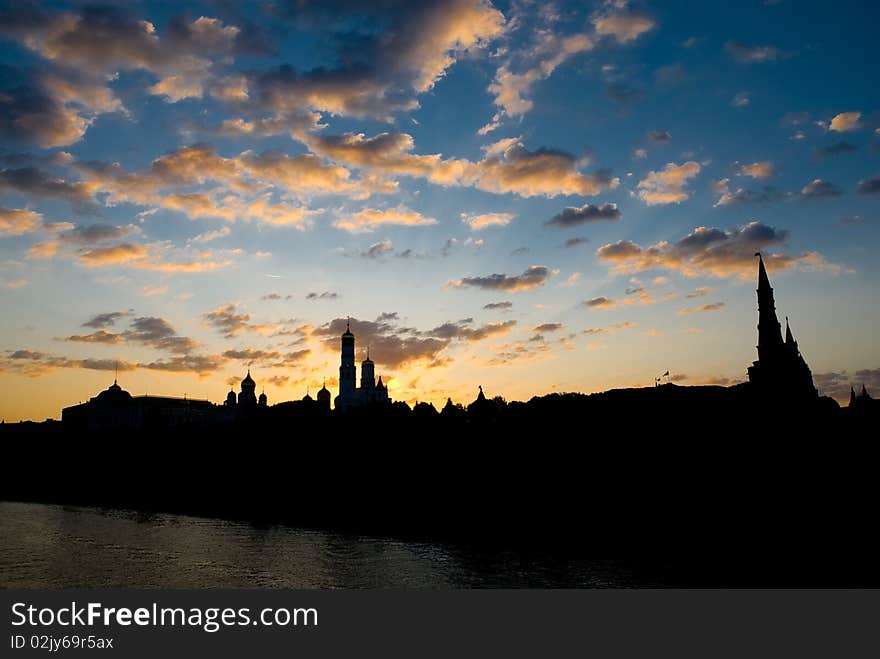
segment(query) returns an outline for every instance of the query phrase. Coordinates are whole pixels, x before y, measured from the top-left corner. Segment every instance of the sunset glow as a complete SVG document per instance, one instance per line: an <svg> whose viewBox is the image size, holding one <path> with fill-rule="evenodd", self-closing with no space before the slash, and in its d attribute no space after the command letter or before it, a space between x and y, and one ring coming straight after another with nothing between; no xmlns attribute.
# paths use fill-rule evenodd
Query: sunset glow
<svg viewBox="0 0 880 659"><path fill-rule="evenodd" d="M845 401L853 384L880 391L880 99L873 61L879 10L870 3L769 2L725 3L594 2L546 3L439 0L428 2L269 1L258 3L189 2L106 5L9 2L0 11L0 387L0 419L45 419L118 381L129 392L221 400L249 369L271 404L337 386L340 338L349 317L360 363L368 350L394 401L469 402L481 384L487 395L519 400L554 391L597 391L624 386L650 386L666 370L677 385L742 382L756 354L755 252L763 252L780 318L788 315L819 392Z"/></svg>

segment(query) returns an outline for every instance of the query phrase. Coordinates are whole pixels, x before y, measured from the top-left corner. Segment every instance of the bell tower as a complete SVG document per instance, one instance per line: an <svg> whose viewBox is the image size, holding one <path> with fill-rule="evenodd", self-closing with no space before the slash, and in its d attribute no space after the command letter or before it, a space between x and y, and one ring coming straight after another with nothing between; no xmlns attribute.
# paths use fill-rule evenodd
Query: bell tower
<svg viewBox="0 0 880 659"><path fill-rule="evenodd" d="M344 407L354 402L356 395L355 338L350 329L350 320L347 321L346 330L341 337L341 362L339 372L339 393L337 401L337 407Z"/></svg>

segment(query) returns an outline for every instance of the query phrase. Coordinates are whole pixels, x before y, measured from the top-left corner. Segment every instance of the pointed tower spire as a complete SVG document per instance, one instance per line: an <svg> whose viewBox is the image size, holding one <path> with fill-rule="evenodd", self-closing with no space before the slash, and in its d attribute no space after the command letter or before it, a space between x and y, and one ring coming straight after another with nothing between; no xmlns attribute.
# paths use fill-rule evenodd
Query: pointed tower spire
<svg viewBox="0 0 880 659"><path fill-rule="evenodd" d="M851 390L850 394L849 405L851 407L855 404L856 400L856 394L854 389L855 388L851 386Z"/></svg>
<svg viewBox="0 0 880 659"><path fill-rule="evenodd" d="M760 361L765 363L775 360L779 355L779 351L783 343L781 327L776 314L773 292L761 254L757 251L755 255L759 260L757 296L759 313L758 332L758 352Z"/></svg>
<svg viewBox="0 0 880 659"><path fill-rule="evenodd" d="M763 289L772 291L772 287L770 285L769 280L763 260L762 256L760 252L756 252L755 254L759 259L758 284L758 290L760 291Z"/></svg>

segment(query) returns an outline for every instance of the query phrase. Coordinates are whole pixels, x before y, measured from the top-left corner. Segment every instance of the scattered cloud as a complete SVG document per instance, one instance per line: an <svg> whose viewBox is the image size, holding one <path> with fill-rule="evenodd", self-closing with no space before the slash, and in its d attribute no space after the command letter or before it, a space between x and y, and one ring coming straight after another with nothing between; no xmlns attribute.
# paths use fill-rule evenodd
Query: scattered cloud
<svg viewBox="0 0 880 659"><path fill-rule="evenodd" d="M757 203L765 203L775 201L782 198L783 194L777 189L771 186L765 186L759 190L754 190L740 187L732 191L730 188L730 178L725 178L720 180L713 182L712 187L719 197L714 206L724 206L750 202Z"/></svg>
<svg viewBox="0 0 880 659"><path fill-rule="evenodd" d="M843 193L838 187L831 183L817 178L802 188L800 192L800 196L805 199L813 199L839 196Z"/></svg>
<svg viewBox="0 0 880 659"><path fill-rule="evenodd" d="M647 205L658 205L674 203L679 203L689 198L689 192L685 190L685 186L689 180L697 175L701 169L701 165L693 161L688 161L680 165L669 163L660 171L649 171L645 178L638 183L638 195Z"/></svg>
<svg viewBox="0 0 880 659"><path fill-rule="evenodd" d="M462 212L461 217L462 221L470 227L474 231L478 231L493 226L506 226L513 220L515 216L509 213L490 213L470 215Z"/></svg>
<svg viewBox="0 0 880 659"><path fill-rule="evenodd" d="M610 309L618 306L619 302L618 301L602 296L590 299L584 302L584 305L590 308L603 309Z"/></svg>
<svg viewBox="0 0 880 659"><path fill-rule="evenodd" d="M818 252L807 252L794 256L767 251L782 245L788 237L788 232L755 221L746 225L724 230L711 227L698 227L693 232L674 243L662 241L648 247L643 247L632 241L624 240L604 245L597 250L597 258L612 265L615 272L636 272L660 268L677 271L688 277L703 275L750 278L755 274L755 252L762 251L767 269L781 271L797 266L809 270L839 271L839 267L828 263Z"/></svg>
<svg viewBox="0 0 880 659"><path fill-rule="evenodd" d="M402 206L383 210L370 208L366 208L342 219L337 220L333 226L354 233L372 232L375 228L388 225L407 226L427 226L436 224L437 220L420 214Z"/></svg>
<svg viewBox="0 0 880 659"><path fill-rule="evenodd" d="M705 297L714 291L714 289L708 286L704 286L695 288L691 293L688 293L685 297L689 299Z"/></svg>
<svg viewBox="0 0 880 659"><path fill-rule="evenodd" d="M772 177L776 175L776 169L770 161L760 161L754 163L739 165L736 170L737 174L750 177L756 179L764 179Z"/></svg>
<svg viewBox="0 0 880 659"><path fill-rule="evenodd" d="M737 93L731 100L730 105L735 108L740 109L747 107L751 104L751 96L750 92L743 91Z"/></svg>
<svg viewBox="0 0 880 659"><path fill-rule="evenodd" d="M656 144L671 143L671 135L669 131L665 130L648 130L645 137L648 142Z"/></svg>
<svg viewBox="0 0 880 659"><path fill-rule="evenodd" d="M459 280L450 281L448 285L454 288L474 287L489 290L502 290L516 292L530 290L543 285L549 277L558 272L545 266L532 266L519 275L495 274L479 277L465 277Z"/></svg>
<svg viewBox="0 0 880 659"><path fill-rule="evenodd" d="M860 112L845 112L835 115L832 119L829 125L829 130L840 132L847 132L860 129L862 126L860 122L861 114Z"/></svg>
<svg viewBox="0 0 880 659"><path fill-rule="evenodd" d="M532 332L540 334L556 332L565 328L564 324L557 322L553 322L551 323L544 323L532 328Z"/></svg>
<svg viewBox="0 0 880 659"><path fill-rule="evenodd" d="M588 243L589 239L585 237L574 237L568 239L563 243L563 247L569 248Z"/></svg>
<svg viewBox="0 0 880 659"><path fill-rule="evenodd" d="M371 245L359 254L364 258L373 259L377 259L383 256L387 255L393 251L393 243L389 240L385 240L378 242Z"/></svg>
<svg viewBox="0 0 880 659"><path fill-rule="evenodd" d="M875 195L880 194L880 176L863 179L859 181L857 189L858 193L864 195Z"/></svg>
<svg viewBox="0 0 880 659"><path fill-rule="evenodd" d="M622 214L615 203L607 203L600 206L586 204L580 207L567 207L562 211L544 222L544 225L549 227L564 228L605 220L616 220L620 218Z"/></svg>
<svg viewBox="0 0 880 659"><path fill-rule="evenodd" d="M206 325L215 329L227 338L232 338L244 332L254 332L272 335L284 329L279 324L262 324L252 323L253 316L249 313L241 310L237 304L229 302L201 315Z"/></svg>
<svg viewBox="0 0 880 659"><path fill-rule="evenodd" d="M781 54L779 49L773 46L764 45L764 46L751 45L740 41L732 40L725 43L725 50L735 59L740 62L747 63L761 63L775 60L779 58Z"/></svg>
<svg viewBox="0 0 880 659"><path fill-rule="evenodd" d="M597 35L612 37L621 45L635 40L643 34L655 28L657 22L649 15L618 8L620 3L616 3L611 11L599 14L593 18L592 22Z"/></svg>
<svg viewBox="0 0 880 659"><path fill-rule="evenodd" d="M112 312L99 314L94 316L89 320L85 322L82 326L97 329L113 326L116 322L118 320L129 315L130 312L126 311L120 312Z"/></svg>
<svg viewBox="0 0 880 659"><path fill-rule="evenodd" d="M42 224L42 215L34 211L27 209L9 209L0 207L0 236L20 235L32 232L38 229Z"/></svg>
<svg viewBox="0 0 880 659"><path fill-rule="evenodd" d="M582 334L589 335L593 335L612 334L620 330L632 328L636 326L636 323L631 321L622 321L603 328L588 328L581 331Z"/></svg>
<svg viewBox="0 0 880 659"><path fill-rule="evenodd" d="M705 304L694 308L680 308L677 313L681 315L689 315L689 314L706 312L719 311L726 305L722 302Z"/></svg>

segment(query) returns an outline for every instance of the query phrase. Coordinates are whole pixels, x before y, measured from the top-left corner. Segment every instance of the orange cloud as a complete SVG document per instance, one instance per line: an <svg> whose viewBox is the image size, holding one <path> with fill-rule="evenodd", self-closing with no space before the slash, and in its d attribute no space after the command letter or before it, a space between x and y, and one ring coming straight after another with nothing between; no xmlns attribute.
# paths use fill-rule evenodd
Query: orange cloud
<svg viewBox="0 0 880 659"><path fill-rule="evenodd" d="M861 116L861 112L846 112L835 115L832 119L829 126L830 130L841 132L853 131L861 128L860 120Z"/></svg>
<svg viewBox="0 0 880 659"><path fill-rule="evenodd" d="M701 168L699 163L692 161L688 161L680 165L669 163L660 171L649 171L646 177L638 183L639 190L638 194L639 198L649 205L658 205L674 203L679 203L689 198L689 193L684 188L688 181L700 172Z"/></svg>
<svg viewBox="0 0 880 659"><path fill-rule="evenodd" d="M368 208L359 211L344 219L340 219L333 223L336 227L353 233L364 232L371 232L377 227L385 225L414 226L425 226L437 224L437 219L423 216L419 213L402 206L397 207L383 210Z"/></svg>
<svg viewBox="0 0 880 659"><path fill-rule="evenodd" d="M26 209L8 209L0 207L0 236L7 235L20 235L34 231L41 226L42 217L39 213Z"/></svg>
<svg viewBox="0 0 880 659"><path fill-rule="evenodd" d="M737 173L757 179L763 179L772 177L776 174L776 170L772 163L768 161L760 161L749 164L742 165L737 169Z"/></svg>
<svg viewBox="0 0 880 659"><path fill-rule="evenodd" d="M470 215L462 212L461 217L462 221L470 227L474 231L478 231L491 226L505 226L509 224L515 216L509 213L490 213Z"/></svg>

